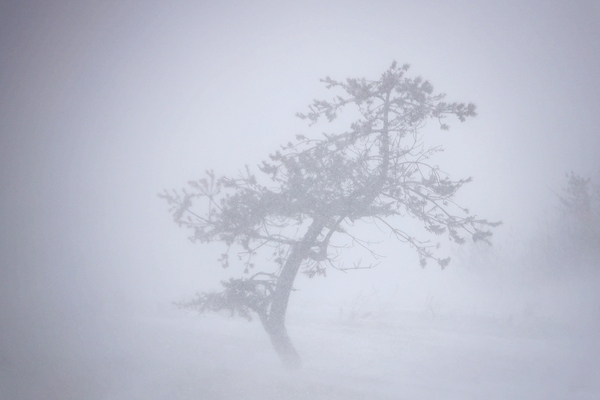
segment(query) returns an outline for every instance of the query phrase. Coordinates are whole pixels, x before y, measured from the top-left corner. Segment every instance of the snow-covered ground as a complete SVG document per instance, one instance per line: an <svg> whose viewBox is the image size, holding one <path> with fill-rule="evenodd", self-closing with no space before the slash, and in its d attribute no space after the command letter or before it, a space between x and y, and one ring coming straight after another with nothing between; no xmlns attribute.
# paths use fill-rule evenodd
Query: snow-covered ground
<svg viewBox="0 0 600 400"><path fill-rule="evenodd" d="M351 313L331 306L328 312L311 307L310 302L299 301L290 311L289 332L305 362L299 371L282 370L266 336L257 320L251 323L218 315L197 316L165 305L151 312L138 313L118 321L108 320L63 333L69 338L60 348L50 346L35 353L30 360L15 360L19 353L9 354L3 364L14 367L4 374L0 399L383 399L600 399L600 347L598 341L598 324L579 325L571 323L560 323L534 316L512 318L444 313L429 307L412 311L389 307Z"/></svg>

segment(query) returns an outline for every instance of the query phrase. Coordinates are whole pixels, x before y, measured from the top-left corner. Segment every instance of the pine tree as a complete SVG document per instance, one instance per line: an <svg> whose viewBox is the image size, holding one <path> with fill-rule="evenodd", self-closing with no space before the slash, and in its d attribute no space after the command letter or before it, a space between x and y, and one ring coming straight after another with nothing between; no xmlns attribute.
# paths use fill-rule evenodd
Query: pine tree
<svg viewBox="0 0 600 400"><path fill-rule="evenodd" d="M407 77L408 65L398 66L395 62L377 80L355 79L337 81L328 77L322 80L327 88L339 92L331 101L315 100L306 112L296 115L314 124L323 118L332 122L344 108L353 107L361 115L346 131L315 138L299 135L261 164L255 173L248 166L238 178L218 177L210 170L203 179L191 182L189 190L166 192L160 195L170 203L176 223L193 230L192 239L203 243L223 242L228 248L218 261L224 267L229 267L232 251L241 260L246 276L223 282L223 291L198 294L197 298L181 305L203 312L227 310L247 318L257 314L282 362L289 367L299 367L300 359L287 333L285 319L288 303L298 271L311 275L324 275L328 267L344 269L340 259L341 249L334 245L335 238L347 237L352 243L368 247L369 243L358 238L353 230L357 221L373 221L400 241L415 249L422 266L434 259L443 269L451 259L438 256L435 250L440 245L415 236L401 227L402 218L418 219L427 231L434 235L445 235L455 243L465 243L465 237L488 242L491 235L490 228L500 224L478 218L454 202L454 195L471 178L454 180L427 160L442 147L426 147L423 141L423 128L430 119L438 121L441 129L447 130L446 118L453 115L461 122L476 115L474 104L444 102L444 94L434 94L432 85L426 79ZM199 199L204 201L197 211Z"/></svg>

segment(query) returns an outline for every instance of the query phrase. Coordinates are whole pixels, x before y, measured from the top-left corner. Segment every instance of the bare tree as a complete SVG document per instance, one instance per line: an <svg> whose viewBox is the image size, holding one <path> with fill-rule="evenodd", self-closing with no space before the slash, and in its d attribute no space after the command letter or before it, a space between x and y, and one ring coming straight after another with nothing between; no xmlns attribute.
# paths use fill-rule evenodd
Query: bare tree
<svg viewBox="0 0 600 400"><path fill-rule="evenodd" d="M344 108L353 107L360 117L345 131L316 139L299 135L260 165L256 174L248 168L236 178L218 177L210 170L204 179L191 182L189 190L166 192L160 195L169 202L176 222L193 230L192 239L202 242L224 242L228 248L219 260L223 267L229 267L232 248L244 266L245 277L222 282L224 291L199 294L195 299L181 305L201 312L226 310L249 319L252 312L257 314L283 364L289 367L299 367L300 359L286 331L285 322L286 311L296 276L301 269L310 276L323 275L328 267L345 269L339 258L343 247L335 244L335 239L346 237L350 243L369 247L369 243L360 239L352 229L358 221L371 221L417 251L421 266L434 259L443 269L451 259L437 257L435 251L439 244L415 237L399 224L403 218L418 219L429 233L446 236L452 241L463 244L466 236L489 243L490 228L500 224L475 217L453 200L455 194L469 179L452 180L428 159L442 148L424 146L422 129L428 120L438 120L442 130L449 129L444 118L453 115L461 121L476 115L474 104L446 103L443 94L434 94L432 85L421 78L405 77L409 65L399 66L394 62L377 80L351 79L336 81L328 77L322 80L326 87L340 93L330 101L314 101L306 114L296 114L314 124L324 116L331 123ZM205 200L199 213L194 207L199 199ZM257 258L262 264L256 268Z"/></svg>

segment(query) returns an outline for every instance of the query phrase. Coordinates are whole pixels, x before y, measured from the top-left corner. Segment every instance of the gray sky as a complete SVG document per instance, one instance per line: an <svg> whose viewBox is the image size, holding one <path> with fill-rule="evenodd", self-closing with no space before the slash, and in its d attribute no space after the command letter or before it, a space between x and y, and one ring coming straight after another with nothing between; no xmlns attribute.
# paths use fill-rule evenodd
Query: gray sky
<svg viewBox="0 0 600 400"><path fill-rule="evenodd" d="M600 108L600 6L595 1L306 1L302 2L182 1L156 2L118 1L19 1L0 4L0 249L2 254L0 302L4 319L24 329L34 322L40 324L114 308L129 298L153 298L166 301L193 293L207 273L198 266L213 253L186 241L187 233L177 228L156 194L164 188L179 188L209 169L233 174L246 163L253 165L298 133L317 135L328 128L323 125L310 129L293 116L317 97L330 96L317 80L325 76L342 79L351 76L378 77L394 60L412 65L412 74L423 76L452 101L473 101L478 105L479 117L465 124L453 123L451 131L433 134L431 144L443 143L447 148L439 164L454 175L475 177L460 197L480 216L506 222L497 234L498 240L532 230L551 206L568 170L591 176L598 171Z"/></svg>

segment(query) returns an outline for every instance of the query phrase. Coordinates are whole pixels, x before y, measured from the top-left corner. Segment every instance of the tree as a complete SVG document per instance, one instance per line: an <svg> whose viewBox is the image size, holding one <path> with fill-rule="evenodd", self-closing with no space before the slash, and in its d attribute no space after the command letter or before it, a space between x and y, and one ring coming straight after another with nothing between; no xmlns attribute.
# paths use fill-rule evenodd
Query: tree
<svg viewBox="0 0 600 400"><path fill-rule="evenodd" d="M593 184L591 178L584 178L572 172L566 175L567 179L567 184L563 191L563 195L558 195L561 205L561 222L560 231L562 235L561 241L565 242L572 247L572 252L576 254L583 255L590 254L595 255L596 261L600 242L600 186Z"/></svg>
<svg viewBox="0 0 600 400"><path fill-rule="evenodd" d="M360 221L372 221L415 250L422 266L434 259L443 269L451 259L438 257L434 250L440 245L414 236L399 224L404 217L418 219L428 232L435 235L445 234L452 241L464 244L466 235L489 243L490 228L500 224L475 217L453 200L455 194L469 179L452 180L428 159L441 147L424 147L422 129L428 120L438 120L441 129L448 130L445 118L452 115L463 121L476 115L474 104L446 103L444 94L434 94L432 85L421 78L405 77L409 65L399 66L394 62L377 80L357 79L337 81L328 77L322 80L326 87L341 93L329 101L314 100L307 113L296 115L315 125L322 117L332 122L344 108L353 107L360 117L345 131L315 139L300 135L277 151L254 172L248 166L238 178L218 177L210 170L204 179L189 182L189 190L166 192L160 195L169 202L176 222L193 230L192 239L202 242L224 242L228 249L218 260L224 268L229 267L231 250L236 247L238 258L244 267L245 276L222 282L223 291L198 294L197 298L181 305L203 312L228 310L249 319L252 313L257 314L283 364L289 367L299 367L300 359L288 335L285 325L286 311L296 276L300 270L311 276L324 275L328 267L346 269L339 259L344 247L342 241L369 247L369 242L356 237L356 224ZM201 198L204 202L199 213L194 206ZM255 264L258 257L261 261L260 269Z"/></svg>

